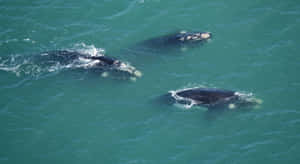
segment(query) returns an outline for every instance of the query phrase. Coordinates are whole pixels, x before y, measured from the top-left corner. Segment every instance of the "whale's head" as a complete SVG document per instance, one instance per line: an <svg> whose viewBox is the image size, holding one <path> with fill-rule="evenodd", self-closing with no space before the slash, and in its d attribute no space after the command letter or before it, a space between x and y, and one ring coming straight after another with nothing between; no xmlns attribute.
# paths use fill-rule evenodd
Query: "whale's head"
<svg viewBox="0 0 300 164"><path fill-rule="evenodd" d="M212 38L212 34L209 32L191 32L181 31L177 36L178 40L179 40L183 42L191 42L202 41L207 40L211 38Z"/></svg>
<svg viewBox="0 0 300 164"><path fill-rule="evenodd" d="M129 63L123 62L119 60L115 60L113 64L114 65L114 69L118 70L119 71L127 74L133 77L141 77L142 75L142 73Z"/></svg>
<svg viewBox="0 0 300 164"><path fill-rule="evenodd" d="M246 109L250 107L251 108L252 108L256 109L260 107L263 102L261 99L255 97L254 98L252 94L245 94L237 92L235 92L235 96L237 96L237 98L234 102L228 103L228 108L231 109L240 108L244 108Z"/></svg>
<svg viewBox="0 0 300 164"><path fill-rule="evenodd" d="M200 33L200 38L203 39L208 39L212 38L212 34L209 32L203 32L205 33ZM199 35L199 34L198 33L198 35Z"/></svg>

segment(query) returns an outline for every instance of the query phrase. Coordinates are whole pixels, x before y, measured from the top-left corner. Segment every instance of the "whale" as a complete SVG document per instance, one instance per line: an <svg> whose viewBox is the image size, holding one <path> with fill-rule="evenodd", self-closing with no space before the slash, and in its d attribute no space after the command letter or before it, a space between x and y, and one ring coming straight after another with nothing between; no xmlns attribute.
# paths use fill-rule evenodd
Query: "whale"
<svg viewBox="0 0 300 164"><path fill-rule="evenodd" d="M80 52L69 50L53 50L55 51L51 51L45 52L40 54L40 59L47 62L47 63L54 62L59 62L57 63L67 66L65 67L78 68L87 69L91 70L103 72L102 76L107 76L108 72L117 72L132 77L141 77L142 73L133 66L130 65L130 64L112 57L109 57L105 55L101 54L92 55Z"/></svg>
<svg viewBox="0 0 300 164"><path fill-rule="evenodd" d="M174 104L176 103L181 104L189 108L195 105L196 106L200 106L205 107L209 109L233 109L243 107L249 107L258 105L262 103L262 100L255 98L252 96L247 94L243 94L236 91L227 90L214 88L201 88L195 87L197 88L188 88L180 90L172 91L170 91L166 94L160 97L166 102L169 104Z"/></svg>
<svg viewBox="0 0 300 164"><path fill-rule="evenodd" d="M168 49L172 47L174 48L177 47L181 47L190 45L194 45L199 43L203 43L207 41L212 38L212 33L208 32L190 32L182 30L182 31L177 32L149 39L142 42L141 45L151 48L162 49Z"/></svg>

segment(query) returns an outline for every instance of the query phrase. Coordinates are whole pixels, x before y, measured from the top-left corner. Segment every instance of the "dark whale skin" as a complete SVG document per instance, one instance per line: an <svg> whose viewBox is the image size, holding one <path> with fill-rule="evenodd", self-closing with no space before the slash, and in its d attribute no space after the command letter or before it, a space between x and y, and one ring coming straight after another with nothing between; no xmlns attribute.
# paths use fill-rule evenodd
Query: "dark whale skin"
<svg viewBox="0 0 300 164"><path fill-rule="evenodd" d="M216 89L212 89L208 88L205 89L201 88L201 89L197 88L199 89L194 89L182 91L177 93L178 96L192 99L198 102L202 102L204 104L214 104L221 101L231 99L235 97L236 97L235 92L233 91Z"/></svg>
<svg viewBox="0 0 300 164"><path fill-rule="evenodd" d="M63 63L68 63L77 59L80 57L86 59L98 60L102 62L101 63L102 65L106 65L111 66L119 62L117 61L119 60L105 56L92 56L75 51L61 50L57 50L53 51L45 52L49 55L47 55L51 60L55 60L59 61Z"/></svg>
<svg viewBox="0 0 300 164"><path fill-rule="evenodd" d="M158 37L143 41L142 44L142 45L147 46L153 48L161 48L165 47L168 48L172 46L178 47L176 46L182 46L190 44L201 43L211 38L212 38L212 34L208 32L190 32L180 31L182 32L178 32ZM204 38L200 36L203 34L206 34L210 36L208 38Z"/></svg>
<svg viewBox="0 0 300 164"><path fill-rule="evenodd" d="M176 91L171 91L168 93L159 97L165 104L173 104L177 103L185 105L187 105L187 107L190 107L194 105L199 106L207 107L209 109L232 109L238 107L247 107L261 104L262 100L247 96L247 95L234 91L221 89L211 88L187 88L189 89L185 89Z"/></svg>

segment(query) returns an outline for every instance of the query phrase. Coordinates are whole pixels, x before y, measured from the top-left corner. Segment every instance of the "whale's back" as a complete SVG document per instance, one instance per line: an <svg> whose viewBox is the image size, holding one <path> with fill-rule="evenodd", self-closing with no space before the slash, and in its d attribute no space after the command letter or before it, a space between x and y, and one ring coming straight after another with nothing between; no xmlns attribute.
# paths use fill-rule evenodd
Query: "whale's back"
<svg viewBox="0 0 300 164"><path fill-rule="evenodd" d="M235 92L233 91L226 90L212 89L207 88L209 89L197 88L199 89L195 89L185 90L177 93L178 96L191 99L197 101L197 102L201 102L204 104L213 104L224 100L229 99L235 96Z"/></svg>

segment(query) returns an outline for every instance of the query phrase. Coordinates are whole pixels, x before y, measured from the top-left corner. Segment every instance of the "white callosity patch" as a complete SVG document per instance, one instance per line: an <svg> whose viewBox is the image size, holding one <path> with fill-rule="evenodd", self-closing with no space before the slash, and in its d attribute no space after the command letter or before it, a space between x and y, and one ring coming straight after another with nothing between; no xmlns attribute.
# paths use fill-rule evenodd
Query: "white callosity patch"
<svg viewBox="0 0 300 164"><path fill-rule="evenodd" d="M121 62L121 64L115 68L121 71L127 72L132 75L137 77L141 77L142 75L142 73L136 69L136 68L132 66L128 63Z"/></svg>
<svg viewBox="0 0 300 164"><path fill-rule="evenodd" d="M100 75L103 77L108 77L109 73L108 72L104 72Z"/></svg>
<svg viewBox="0 0 300 164"><path fill-rule="evenodd" d="M185 31L180 31L179 37L180 36L179 40L182 41L197 41L206 40L210 38L211 38L211 34L209 32L205 32L201 33L200 32L196 33L190 32L192 33L188 33Z"/></svg>
<svg viewBox="0 0 300 164"><path fill-rule="evenodd" d="M230 109L232 109L236 108L236 105L232 103L228 105L229 110Z"/></svg>
<svg viewBox="0 0 300 164"><path fill-rule="evenodd" d="M246 102L252 102L256 104L262 104L262 100L254 97L253 93L249 93L235 92L235 95L239 97L239 99L240 99Z"/></svg>

